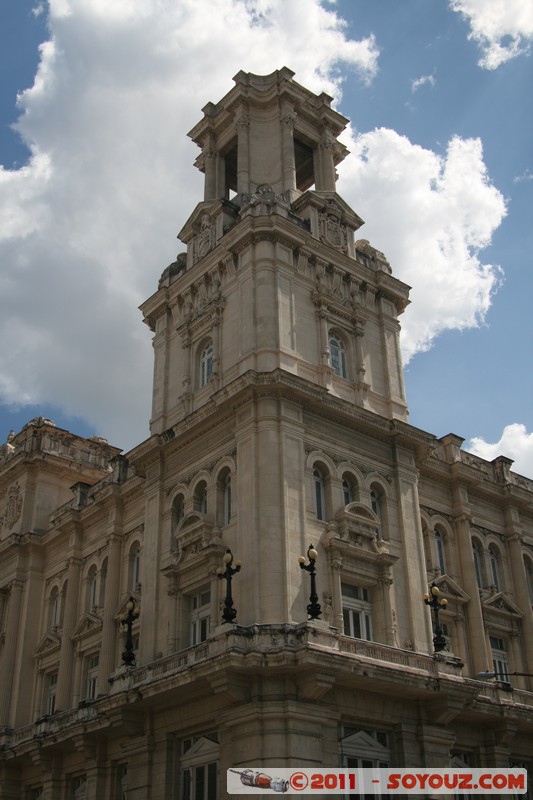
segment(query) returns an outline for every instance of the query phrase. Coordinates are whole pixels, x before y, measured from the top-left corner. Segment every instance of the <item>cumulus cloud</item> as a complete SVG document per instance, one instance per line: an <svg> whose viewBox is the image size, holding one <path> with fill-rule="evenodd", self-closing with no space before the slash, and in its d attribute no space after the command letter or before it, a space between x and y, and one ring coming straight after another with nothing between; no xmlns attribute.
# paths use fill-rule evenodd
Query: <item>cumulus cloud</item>
<svg viewBox="0 0 533 800"><path fill-rule="evenodd" d="M382 128L353 136L350 146L353 155L341 166L342 174L339 190L367 222L361 233L383 250L393 266L394 274L413 287L411 294L412 303L402 319L404 357L406 362L417 352L428 349L437 335L445 329L463 329L481 324L490 305L492 295L501 277L498 266L481 263L480 251L490 243L492 235L505 216L505 203L502 195L490 182L484 162L481 142L477 139L452 138L443 157L414 143L392 130Z"/></svg>
<svg viewBox="0 0 533 800"><path fill-rule="evenodd" d="M0 339L6 344L0 351L0 398L7 403L52 403L93 423L95 431L126 448L139 441L146 432L151 390L151 340L135 307L154 291L161 271L182 248L174 237L202 195L202 178L192 165L198 150L185 136L209 100L216 101L234 85L230 78L241 69L264 74L286 65L295 71L298 81L315 91L325 91L339 98L343 80L350 74L367 84L376 73L379 53L373 37L351 39L334 7L326 8L317 0L181 0L48 0L49 41L42 44L39 68L33 86L20 95L18 130L32 153L22 170L0 170Z"/></svg>
<svg viewBox="0 0 533 800"><path fill-rule="evenodd" d="M450 8L468 19L470 26L469 38L475 41L481 49L482 55L478 63L482 68L493 70L514 57L529 51L533 37L533 4L524 0L450 0Z"/></svg>
<svg viewBox="0 0 533 800"><path fill-rule="evenodd" d="M533 433L528 433L524 424L514 423L505 427L498 442L489 443L480 437L475 437L464 445L465 449L480 457L490 461L499 456L503 455L514 460L512 470L522 475L533 477Z"/></svg>

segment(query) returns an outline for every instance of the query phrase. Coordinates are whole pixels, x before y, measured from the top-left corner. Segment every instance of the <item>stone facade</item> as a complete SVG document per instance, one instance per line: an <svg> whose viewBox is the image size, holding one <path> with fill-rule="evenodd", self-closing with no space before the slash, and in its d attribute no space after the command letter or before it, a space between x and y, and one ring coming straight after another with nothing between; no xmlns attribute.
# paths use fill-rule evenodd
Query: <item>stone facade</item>
<svg viewBox="0 0 533 800"><path fill-rule="evenodd" d="M356 234L363 222L335 191L335 166L348 154L337 138L348 121L330 107L330 97L309 93L286 68L267 76L238 73L234 88L217 104L209 103L190 135L202 151L196 164L205 174L205 195L179 234L186 249L162 274L157 291L141 308L155 339L151 436L123 457L103 440L78 438L40 417L0 448L0 799L212 800L225 797L228 767L332 766L533 766L533 678L512 673L533 673L533 482L514 474L507 458L488 463L461 450L462 439L452 434L440 439L409 425L400 354L398 318L408 303L409 288L394 277L385 256ZM434 654L431 616L422 596L433 582L449 600L441 615L448 648ZM228 547L243 566L232 582L237 621L222 625L225 584L217 574ZM310 584L297 559L315 545L321 620L307 620ZM122 665L129 600L136 611L131 631L135 665ZM485 670L498 671L498 680L479 680Z"/></svg>

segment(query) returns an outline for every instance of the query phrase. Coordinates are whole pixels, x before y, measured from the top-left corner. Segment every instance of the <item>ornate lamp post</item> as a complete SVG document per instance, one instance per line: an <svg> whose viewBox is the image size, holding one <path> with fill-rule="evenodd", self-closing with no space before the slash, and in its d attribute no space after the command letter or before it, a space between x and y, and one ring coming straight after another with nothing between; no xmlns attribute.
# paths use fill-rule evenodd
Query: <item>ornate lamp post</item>
<svg viewBox="0 0 533 800"><path fill-rule="evenodd" d="M226 578L226 594L224 604L224 608L222 616L224 623L231 623L236 619L237 611L233 606L233 600L231 590L232 576L241 570L241 561L236 561L233 568L233 554L228 547L223 557L224 567L219 567L217 572L219 579Z"/></svg>
<svg viewBox="0 0 533 800"><path fill-rule="evenodd" d="M132 629L134 621L139 617L139 611L134 599L131 595L126 605L126 612L121 619L121 624L126 625L126 635L125 648L122 654L122 661L127 666L132 666L135 661L135 656L133 644Z"/></svg>
<svg viewBox="0 0 533 800"><path fill-rule="evenodd" d="M433 612L435 618L433 644L435 653L442 651L446 646L446 640L443 634L443 630L439 618L439 611L445 609L449 601L445 598L440 596L440 589L432 582L429 594L424 595L424 603L429 606Z"/></svg>
<svg viewBox="0 0 533 800"><path fill-rule="evenodd" d="M307 555L309 562L306 566L305 561L305 557L301 556L297 559L301 569L310 573L311 579L311 587L310 602L307 606L307 610L310 620L316 620L320 618L321 612L321 607L318 601L318 596L316 590L316 561L318 554L311 543L307 551Z"/></svg>

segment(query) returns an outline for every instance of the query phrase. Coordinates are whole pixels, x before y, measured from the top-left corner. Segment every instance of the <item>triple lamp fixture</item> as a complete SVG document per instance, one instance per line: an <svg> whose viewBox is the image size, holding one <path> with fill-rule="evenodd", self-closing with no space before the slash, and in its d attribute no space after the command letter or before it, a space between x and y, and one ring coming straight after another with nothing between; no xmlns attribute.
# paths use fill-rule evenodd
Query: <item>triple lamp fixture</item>
<svg viewBox="0 0 533 800"><path fill-rule="evenodd" d="M424 594L424 601L434 613L434 635L433 639L434 651L436 654L446 648L446 640L443 634L443 629L439 617L439 611L444 610L449 602L446 598L441 596L441 592L434 582L430 585L430 593Z"/></svg>

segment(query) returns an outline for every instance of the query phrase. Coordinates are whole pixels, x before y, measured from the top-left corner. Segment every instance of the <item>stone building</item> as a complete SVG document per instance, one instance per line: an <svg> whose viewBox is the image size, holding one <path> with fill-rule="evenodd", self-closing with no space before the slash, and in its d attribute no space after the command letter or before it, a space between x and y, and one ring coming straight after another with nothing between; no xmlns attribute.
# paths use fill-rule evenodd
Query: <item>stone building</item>
<svg viewBox="0 0 533 800"><path fill-rule="evenodd" d="M514 474L504 456L490 463L460 450L463 439L451 434L440 439L409 424L399 345L399 317L407 305L409 288L394 277L385 256L357 233L364 222L336 192L336 166L348 153L337 139L348 121L331 107L331 98L305 90L286 67L266 77L239 72L233 89L217 104L208 103L190 135L201 151L196 164L205 175L205 193L178 236L187 249L162 275L157 290L140 308L155 338L151 436L124 456L102 439L82 439L38 417L0 449L0 800L211 800L225 798L228 767L343 766L533 766L533 678L515 673L533 673L533 481ZM237 619L222 624L225 584L218 574L228 548L243 565L231 584ZM434 653L432 617L422 597L434 583L448 600L440 615L446 648ZM320 620L308 620L310 579L298 561L314 544ZM480 680L479 672L497 672L496 680ZM129 608L131 638L124 639ZM133 650L134 664L121 663Z"/></svg>

